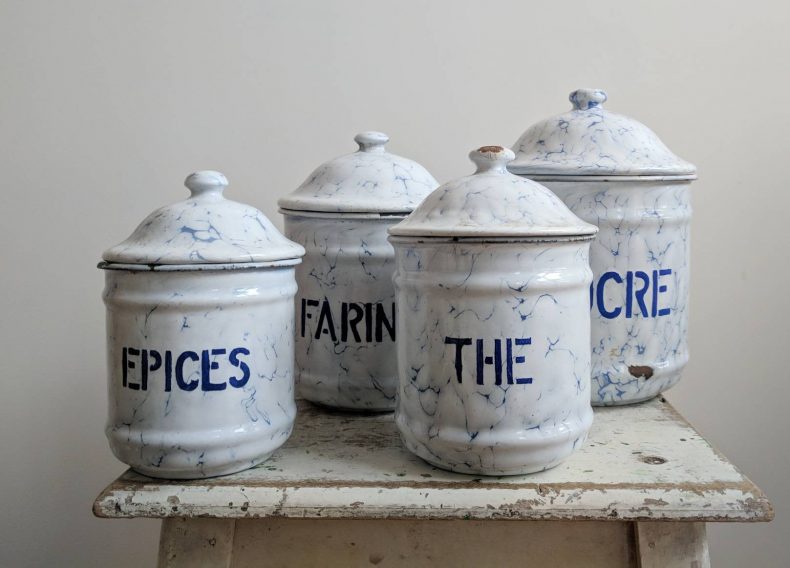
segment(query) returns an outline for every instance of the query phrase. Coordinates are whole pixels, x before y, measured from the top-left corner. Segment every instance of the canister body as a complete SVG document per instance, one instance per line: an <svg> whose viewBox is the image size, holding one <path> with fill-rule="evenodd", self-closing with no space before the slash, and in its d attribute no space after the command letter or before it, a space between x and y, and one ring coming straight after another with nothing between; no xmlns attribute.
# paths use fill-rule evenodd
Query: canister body
<svg viewBox="0 0 790 568"><path fill-rule="evenodd" d="M394 409L397 379L395 349L396 328L395 313L395 295L392 280L394 269L394 252L387 238L387 228L403 219L400 215L303 213L285 212L285 233L288 238L305 246L306 255L296 271L299 288L296 301L296 352L297 382L300 395L313 402L337 408L352 410L386 411Z"/></svg>
<svg viewBox="0 0 790 568"><path fill-rule="evenodd" d="M594 405L613 405L633 403L649 399L677 383L689 357L687 345L691 206L689 180L561 181L533 177L554 191L578 217L600 228L590 253L594 278L590 293L592 332L592 400Z"/></svg>
<svg viewBox="0 0 790 568"><path fill-rule="evenodd" d="M588 264L589 239L573 239L491 242L434 238L414 239L392 236L397 262L396 285L400 336L397 347L399 375L398 404L394 418L407 449L436 466L458 472L492 475L520 474L543 470L557 465L585 441L593 416L590 404L589 287L592 275Z"/></svg>
<svg viewBox="0 0 790 568"><path fill-rule="evenodd" d="M106 432L115 456L139 472L154 477L184 479L208 477L241 471L262 462L290 436L295 415L293 368L294 295L296 290L293 265L298 261L283 261L279 266L221 265L149 270L144 267L106 270L104 300L107 308L109 403L109 414Z"/></svg>

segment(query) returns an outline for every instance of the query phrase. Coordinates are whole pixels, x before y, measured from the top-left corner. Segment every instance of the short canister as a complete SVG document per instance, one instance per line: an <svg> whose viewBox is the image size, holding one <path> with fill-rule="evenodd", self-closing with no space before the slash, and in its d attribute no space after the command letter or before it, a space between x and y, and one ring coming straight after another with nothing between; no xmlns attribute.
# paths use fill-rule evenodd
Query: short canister
<svg viewBox="0 0 790 568"><path fill-rule="evenodd" d="M602 90L580 89L569 95L573 107L569 112L538 122L527 130L516 143L516 159L508 166L511 172L540 182L557 194L576 215L601 229L590 253L594 279L590 291L592 330L592 400L595 405L620 405L647 400L677 383L689 357L687 341L688 320L690 229L690 182L696 178L696 167L673 154L649 128L635 120L603 109L607 96Z"/></svg>
<svg viewBox="0 0 790 568"><path fill-rule="evenodd" d="M106 433L115 456L138 472L155 477L179 479L201 478L238 472L262 462L290 436L295 415L293 365L294 296L296 291L294 269L304 252L302 247L284 238L258 209L223 198L227 180L220 172L204 171L191 174L185 182L191 193L188 199L160 208L145 219L128 239L106 251L99 267L105 270L104 300L107 310L107 348L109 411Z"/></svg>
<svg viewBox="0 0 790 568"><path fill-rule="evenodd" d="M582 444L594 419L590 402L590 341L588 291L592 275L587 257L596 228L578 219L556 196L539 184L507 173L506 163L513 159L513 151L495 145L475 150L469 155L478 168L475 174L441 185L406 219L389 230L396 253L397 324L401 331L398 341L399 394L395 420L406 448L435 466L463 473L505 475L535 472L555 466Z"/></svg>
<svg viewBox="0 0 790 568"><path fill-rule="evenodd" d="M395 318L395 296L392 281L394 269L394 252L387 240L387 229L404 218L437 184L433 177L416 162L390 153L384 148L389 138L380 132L364 132L355 136L359 151L330 160L316 169L296 191L278 202L285 219L285 235L306 248L305 260L296 270L299 291L297 296L296 345L297 384L300 395L313 402L340 409L379 411L392 410L395 404L396 378L395 340L398 333Z"/></svg>

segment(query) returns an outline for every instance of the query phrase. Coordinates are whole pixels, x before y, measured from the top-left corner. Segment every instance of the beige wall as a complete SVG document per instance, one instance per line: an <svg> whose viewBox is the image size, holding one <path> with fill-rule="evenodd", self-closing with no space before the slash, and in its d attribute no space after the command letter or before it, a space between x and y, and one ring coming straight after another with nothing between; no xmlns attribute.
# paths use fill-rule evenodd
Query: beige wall
<svg viewBox="0 0 790 568"><path fill-rule="evenodd" d="M694 186L692 360L685 380L668 395L708 438L769 493L779 511L771 525L721 525L710 529L715 566L783 566L790 529L788 371L790 367L787 232L790 105L788 10L786 2L633 2L344 2L141 2L0 0L0 174L2 223L0 452L0 565L135 566L153 563L158 523L151 521L100 521L90 515L91 498L124 467L112 458L103 435L105 406L102 274L94 268L102 249L124 238L150 209L185 196L180 182L191 170L215 168L229 175L233 197L257 205L280 224L274 202L324 159L353 149L352 135L367 128L389 132L392 150L419 160L441 181L470 172L466 152L480 144L512 143L533 120L568 109L567 93L580 85L606 88L611 109L632 115L651 125L678 154L699 165L700 179Z"/></svg>

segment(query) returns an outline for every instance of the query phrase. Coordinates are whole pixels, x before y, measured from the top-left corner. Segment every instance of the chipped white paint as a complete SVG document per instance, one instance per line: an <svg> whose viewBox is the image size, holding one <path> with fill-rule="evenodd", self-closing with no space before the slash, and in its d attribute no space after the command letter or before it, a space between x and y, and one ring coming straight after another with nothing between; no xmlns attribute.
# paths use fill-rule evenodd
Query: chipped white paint
<svg viewBox="0 0 790 568"><path fill-rule="evenodd" d="M296 428L290 440L263 465L232 476L184 482L162 482L127 471L98 497L93 511L103 517L189 517L206 516L226 518L265 517L429 519L469 518L474 519L761 521L773 518L772 506L758 488L717 452L660 397L637 406L598 409L587 444L556 468L527 476L483 478L448 472L430 466L403 449L391 415L366 416L323 412L301 401Z"/></svg>
<svg viewBox="0 0 790 568"><path fill-rule="evenodd" d="M108 418L106 433L115 456L141 473L158 477L186 479L231 473L256 465L284 443L292 429L295 412L293 375L294 269L304 251L279 233L260 211L221 196L228 181L219 172L197 172L185 180L192 195L187 199L160 209L148 217L126 241L104 253L105 282L104 299L107 309Z"/></svg>

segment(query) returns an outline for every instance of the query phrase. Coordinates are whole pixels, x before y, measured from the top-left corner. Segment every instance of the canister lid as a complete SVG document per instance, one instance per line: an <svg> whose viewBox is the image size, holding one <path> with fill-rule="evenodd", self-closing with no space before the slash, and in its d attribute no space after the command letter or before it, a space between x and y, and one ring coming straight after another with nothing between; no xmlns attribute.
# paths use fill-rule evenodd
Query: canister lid
<svg viewBox="0 0 790 568"><path fill-rule="evenodd" d="M386 134L371 131L358 134L354 139L360 147L356 152L338 157L321 165L291 194L279 200L278 205L285 210L348 213L407 213L413 210L438 184L428 171L415 161L387 152L384 145L390 140Z"/></svg>
<svg viewBox="0 0 790 568"><path fill-rule="evenodd" d="M570 94L569 98L573 106L572 110L534 124L519 138L515 145L516 158L507 168L515 174L541 176L652 176L694 178L696 173L695 166L683 160L670 151L652 130L636 120L604 109L602 105L608 98L604 91L597 89L578 89Z"/></svg>
<svg viewBox="0 0 790 568"><path fill-rule="evenodd" d="M222 194L229 182L222 173L214 171L199 171L187 177L184 183L191 193L189 198L161 208L149 215L126 240L104 252L102 259L111 263L161 265L237 263L258 263L300 258L305 254L303 247L285 238L262 212L251 206L226 199Z"/></svg>
<svg viewBox="0 0 790 568"><path fill-rule="evenodd" d="M597 228L581 220L552 192L538 183L509 173L505 165L515 158L512 150L499 146L485 146L471 152L469 156L478 168L474 174L451 181L437 188L405 219L388 230L392 236L437 237L591 237L597 233Z"/></svg>

